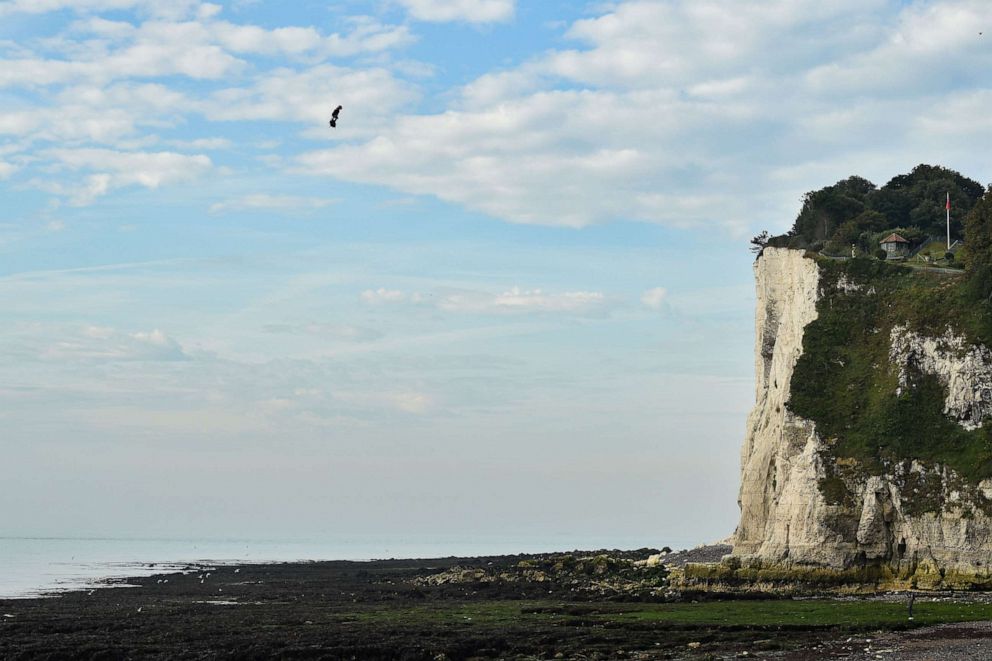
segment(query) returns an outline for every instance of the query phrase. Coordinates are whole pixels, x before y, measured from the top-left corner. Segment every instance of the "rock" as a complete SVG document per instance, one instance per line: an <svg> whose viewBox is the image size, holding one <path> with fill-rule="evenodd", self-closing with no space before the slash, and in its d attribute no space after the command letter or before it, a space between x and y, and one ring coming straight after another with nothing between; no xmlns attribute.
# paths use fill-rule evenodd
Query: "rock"
<svg viewBox="0 0 992 661"><path fill-rule="evenodd" d="M961 426L970 430L979 428L984 418L992 414L992 350L984 346L969 346L964 338L956 335L948 329L940 338L930 338L914 333L903 327L894 327L891 333L890 359L900 370L899 379L900 387L906 387L909 366L926 373L936 375L948 392L945 402L945 413L958 421Z"/></svg>
<svg viewBox="0 0 992 661"><path fill-rule="evenodd" d="M775 562L788 560L830 565L836 563L838 553L835 535L822 524L827 515L818 482L824 471L819 464L820 440L812 423L792 415L787 408L793 370L801 354L804 328L817 317L816 305L820 276L816 263L800 251L767 247L755 265L757 293L756 336L756 403L749 416L742 454L742 470L739 500L741 517L733 542L735 556Z"/></svg>
<svg viewBox="0 0 992 661"><path fill-rule="evenodd" d="M663 560L666 554L664 553L650 555L645 562L644 560L644 565L648 567L655 567L659 565L663 564Z"/></svg>

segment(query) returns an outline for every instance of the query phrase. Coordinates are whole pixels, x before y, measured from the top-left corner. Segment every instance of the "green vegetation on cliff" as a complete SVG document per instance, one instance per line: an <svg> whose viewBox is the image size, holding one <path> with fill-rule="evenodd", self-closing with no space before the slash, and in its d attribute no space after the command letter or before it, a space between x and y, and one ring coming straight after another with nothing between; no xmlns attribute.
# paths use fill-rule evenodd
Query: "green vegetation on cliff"
<svg viewBox="0 0 992 661"><path fill-rule="evenodd" d="M805 330L802 354L793 374L789 407L796 414L816 422L819 433L830 442L834 456L854 459L870 473L889 472L894 464L907 459L947 465L971 481L992 476L992 437L987 426L970 432L943 413L946 388L935 375L909 370L907 387L899 388L899 367L890 363L891 333L896 325L929 337L941 337L948 328L978 344L992 337L992 317L988 306L973 304L964 278L940 276L867 259L840 261L821 259L821 297L817 304L818 316ZM827 480L822 488L833 491L832 500L836 502L843 495L836 481Z"/></svg>

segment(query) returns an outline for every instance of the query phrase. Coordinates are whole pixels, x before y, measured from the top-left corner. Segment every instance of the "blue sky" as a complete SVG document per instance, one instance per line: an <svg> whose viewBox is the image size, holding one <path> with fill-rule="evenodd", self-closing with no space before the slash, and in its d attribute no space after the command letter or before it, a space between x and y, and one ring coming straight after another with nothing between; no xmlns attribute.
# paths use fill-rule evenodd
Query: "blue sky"
<svg viewBox="0 0 992 661"><path fill-rule="evenodd" d="M640 0L595 3L511 0L396 0L323 2L102 0L0 0L0 442L5 534L304 536L370 533L556 536L564 545L605 538L661 545L723 538L735 526L738 452L753 391L753 289L747 238L765 228L778 232L791 225L803 193L856 173L880 183L923 162L944 164L983 182L992 179L982 146L992 139L989 80L992 7L983 2ZM327 127L329 112L344 105L338 129Z"/></svg>

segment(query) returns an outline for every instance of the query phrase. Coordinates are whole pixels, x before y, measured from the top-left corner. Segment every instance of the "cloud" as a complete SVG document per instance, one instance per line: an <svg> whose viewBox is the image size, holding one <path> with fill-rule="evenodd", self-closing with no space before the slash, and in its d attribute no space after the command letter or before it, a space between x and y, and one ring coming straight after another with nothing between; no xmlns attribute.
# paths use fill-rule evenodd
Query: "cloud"
<svg viewBox="0 0 992 661"><path fill-rule="evenodd" d="M814 90L826 93L884 95L917 91L925 86L933 93L958 87L963 83L985 87L985 75L992 63L992 56L983 37L979 35L982 27L992 23L992 6L985 2L969 0L935 3L914 3L901 12L891 31L872 48L852 53L847 56L814 68L808 72L807 81Z"/></svg>
<svg viewBox="0 0 992 661"><path fill-rule="evenodd" d="M47 346L43 351L41 357L47 360L58 361L177 361L188 360L189 357L178 342L158 329L146 332L125 333L113 328L97 326L89 326L70 334L67 338Z"/></svg>
<svg viewBox="0 0 992 661"><path fill-rule="evenodd" d="M336 323L309 322L304 324L268 324L263 327L264 332L274 333L303 334L319 337L324 337L351 342L369 342L382 338L384 334L380 330L352 324Z"/></svg>
<svg viewBox="0 0 992 661"><path fill-rule="evenodd" d="M231 148L234 144L231 140L224 138L201 138L190 140L175 140L169 143L182 149L205 150L223 150Z"/></svg>
<svg viewBox="0 0 992 661"><path fill-rule="evenodd" d="M667 297L668 293L664 287L656 287L647 290L643 293L640 300L646 306L656 310L661 309Z"/></svg>
<svg viewBox="0 0 992 661"><path fill-rule="evenodd" d="M229 88L215 92L203 106L203 111L209 119L227 121L256 120L291 121L311 124L325 134L331 109L329 98L345 107L338 131L352 131L361 134L362 130L384 125L399 108L417 98L417 93L411 86L395 78L388 70L380 68L354 69L326 64L302 70L279 68L260 74L251 87Z"/></svg>
<svg viewBox="0 0 992 661"><path fill-rule="evenodd" d="M0 4L0 16L19 14L39 14L63 10L69 10L79 13L120 10L139 9L153 15L175 18L187 15L192 8L200 4L200 0L172 0L165 2L158 0L7 0Z"/></svg>
<svg viewBox="0 0 992 661"><path fill-rule="evenodd" d="M554 294L538 289L525 290L515 287L504 292L494 295L477 292L461 292L449 294L441 298L437 304L439 308L446 311L490 314L532 312L567 313L577 314L602 313L607 302L606 296L602 292L572 291Z"/></svg>
<svg viewBox="0 0 992 661"><path fill-rule="evenodd" d="M435 398L426 393L417 391L383 392L370 393L341 391L334 394L334 399L353 407L375 410L387 409L394 412L412 415L424 415L433 411L436 406Z"/></svg>
<svg viewBox="0 0 992 661"><path fill-rule="evenodd" d="M209 80L221 78L244 66L244 62L205 38L202 26L196 23L166 23L148 22L128 33L127 41L109 50L104 43L70 42L66 59L27 58L0 60L0 87L21 86L35 87L89 81L104 84L123 78L135 78L146 79L171 75L178 75L197 80Z"/></svg>
<svg viewBox="0 0 992 661"><path fill-rule="evenodd" d="M437 198L508 222L573 227L632 220L683 228L718 228L740 236L753 226L788 222L802 193L852 173L882 179L922 161L942 162L980 176L988 167L972 148L990 135L983 103L992 56L973 26L992 23L992 6L978 0L900 3L883 0L772 0L753 4L722 0L631 0L597 4L592 15L567 25L559 45L517 65L486 72L460 89L445 89L428 103L435 111L413 114L422 93L439 89L439 80L418 88L409 65L389 53L416 39L409 26L388 24L367 16L348 18L336 33L306 25L262 26L224 20L221 6L187 2L168 12L153 0L17 0L0 4L5 14L71 10L76 19L55 35L2 49L0 84L11 92L0 114L0 134L17 139L18 152L1 155L0 177L9 177L14 166L58 194L83 204L122 184L112 171L93 171L81 182L52 180L48 148L106 147L121 153L171 148L183 152L247 147L217 138L178 140L172 135L185 125L261 121L298 123L311 146L316 139L331 147L294 153L296 142L284 139L278 153L249 156L251 162ZM486 22L512 19L516 3L506 0L401 0L410 16L421 20ZM346 108L337 131L327 129L328 111L339 102ZM105 10L127 10L110 20L97 14ZM344 64L326 59L361 57Z"/></svg>
<svg viewBox="0 0 992 661"><path fill-rule="evenodd" d="M569 291L558 293L546 292L540 289L523 289L515 287L500 293L461 289L430 295L418 292L412 293L384 288L362 291L361 300L370 305L404 304L409 305L426 305L446 312L474 314L560 313L564 314L600 316L608 312L613 303L603 292L585 291Z"/></svg>
<svg viewBox="0 0 992 661"><path fill-rule="evenodd" d="M79 206L90 204L97 198L116 188L132 185L137 185L153 189L161 186L195 179L212 168L212 161L205 155L187 155L171 152L124 152L102 149L55 149L49 154L64 167L72 171L93 172L86 176L82 184L52 189L56 192L68 195L72 204Z"/></svg>
<svg viewBox="0 0 992 661"><path fill-rule="evenodd" d="M327 58L381 53L413 42L408 25L388 25L368 16L345 17L341 31L328 33L311 26L264 27L221 20L222 6L195 2L162 3L155 0L33 0L0 2L0 15L64 11L73 14L68 25L43 38L0 44L0 85L7 99L0 111L0 137L10 136L15 150L0 154L0 178L10 177L16 165L30 185L68 200L73 205L86 205L114 190L134 184L152 188L169 183L192 180L213 166L209 158L195 152L227 150L242 146L222 137L174 138L186 125L233 121L287 121L310 125L321 139L367 135L387 122L399 107L418 98L416 90L382 66L352 68L320 63ZM231 208L318 208L323 202L256 197L220 202L215 211ZM356 110L333 136L325 130L330 99ZM191 86L180 81L184 78L200 82Z"/></svg>
<svg viewBox="0 0 992 661"><path fill-rule="evenodd" d="M142 128L164 128L179 122L177 110L190 102L185 96L160 84L144 83L119 83L108 87L87 83L65 88L52 97L50 106L0 112L0 133L30 140L61 143L72 142L88 142L116 146L135 139Z"/></svg>
<svg viewBox="0 0 992 661"><path fill-rule="evenodd" d="M610 91L560 91L534 94L500 106L474 111L449 111L441 115L405 117L367 143L347 145L302 155L299 161L304 170L356 181L386 185L408 193L428 194L513 222L577 227L619 218L653 221L688 227L712 220L737 204L732 195L723 195L712 176L698 166L703 151L723 160L717 139L701 139L694 157L687 162L684 154L660 146L678 128L687 132L721 120L713 108L698 107L687 113L671 95L662 92L639 95L635 100ZM674 184L684 185L685 191L658 193L658 188L672 188ZM658 117L670 118L667 124L658 125ZM611 126L599 126L607 116Z"/></svg>
<svg viewBox="0 0 992 661"><path fill-rule="evenodd" d="M383 288L373 290L366 290L361 293L360 298L365 304L375 305L395 303L403 303L411 301L416 295L409 295L399 290L391 290Z"/></svg>
<svg viewBox="0 0 992 661"><path fill-rule="evenodd" d="M78 21L71 26L72 37L63 37L46 42L54 57L46 58L25 54L15 59L0 60L0 87L21 86L35 87L59 84L78 84L85 81L107 84L119 79L146 79L171 75L178 75L197 80L217 80L248 68L242 55L295 56L315 58L345 57L368 53L378 53L407 45L415 41L406 26L386 25L368 17L350 18L349 32L324 35L312 27L289 26L271 29L210 19L178 21L153 19L136 24L94 17Z"/></svg>
<svg viewBox="0 0 992 661"><path fill-rule="evenodd" d="M261 194L253 194L217 203L210 206L210 213L219 213L233 211L257 210L280 211L311 211L329 206L337 202L335 199Z"/></svg>
<svg viewBox="0 0 992 661"><path fill-rule="evenodd" d="M403 412L418 415L422 415L429 412L434 406L433 398L424 393L413 392L397 393L391 397L392 402L397 409Z"/></svg>
<svg viewBox="0 0 992 661"><path fill-rule="evenodd" d="M507 21L514 17L515 5L515 0L397 0L410 14L414 18L424 21L439 22L460 21L472 23L486 23Z"/></svg>
<svg viewBox="0 0 992 661"><path fill-rule="evenodd" d="M401 47L413 43L414 39L407 26L385 25L369 17L355 17L350 20L352 30L345 34L336 33L325 36L312 27L287 27L268 30L254 25L239 25L221 21L207 25L210 34L221 45L233 52L271 55L280 54L298 55L309 54L324 56L351 56L363 53L374 53Z"/></svg>
<svg viewBox="0 0 992 661"><path fill-rule="evenodd" d="M796 200L806 191L853 173L884 178L926 159L987 170L962 140L949 152L919 129L923 120L951 108L961 112L965 131L975 142L988 135L979 104L962 101L985 89L992 52L979 47L976 25L992 24L992 6L975 0L899 5L883 0L823 2L800 0L742 3L725 0L674 1L634 0L609 4L600 15L574 22L565 34L576 46L553 50L513 68L488 73L467 84L441 113L401 116L366 139L299 155L303 169L344 180L382 185L403 193L429 195L509 222L577 227L618 220L636 220L683 228L720 227L738 236L757 223L783 222L795 213Z"/></svg>

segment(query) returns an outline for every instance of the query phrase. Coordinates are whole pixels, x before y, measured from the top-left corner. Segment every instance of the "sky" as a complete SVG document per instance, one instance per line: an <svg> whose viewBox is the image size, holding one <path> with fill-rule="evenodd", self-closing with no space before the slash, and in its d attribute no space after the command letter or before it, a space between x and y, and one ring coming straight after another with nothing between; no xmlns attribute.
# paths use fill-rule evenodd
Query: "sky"
<svg viewBox="0 0 992 661"><path fill-rule="evenodd" d="M507 536L577 547L595 540L675 546L723 539L736 526L739 450L754 392L752 234L789 228L806 193L856 173L880 184L920 163L942 164L985 183L992 179L985 146L992 143L992 5L984 0L627 0L589 3L558 0L230 0L0 0L0 453L0 535L50 536L335 538L346 535ZM330 111L344 106L337 128L328 127Z"/></svg>

